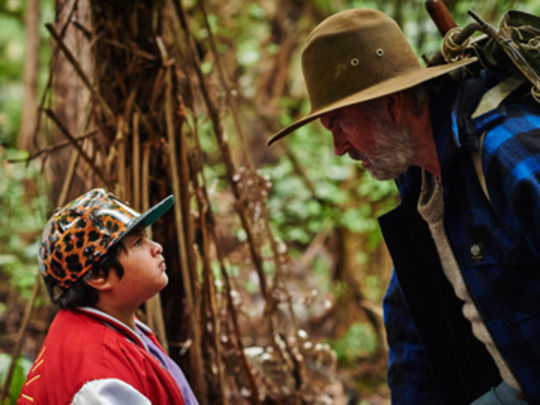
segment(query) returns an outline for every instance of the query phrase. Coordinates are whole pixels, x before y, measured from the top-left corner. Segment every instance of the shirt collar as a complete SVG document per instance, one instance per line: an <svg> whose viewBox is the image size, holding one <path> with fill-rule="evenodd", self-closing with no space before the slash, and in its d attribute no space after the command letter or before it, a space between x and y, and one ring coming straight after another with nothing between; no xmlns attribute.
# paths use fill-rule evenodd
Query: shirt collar
<svg viewBox="0 0 540 405"><path fill-rule="evenodd" d="M94 307L78 307L77 311L85 313L87 315L99 320L99 321L123 334L123 335L134 343L148 351L148 348L146 344L140 336L138 332L139 331L147 335L152 332L149 327L137 319L135 321L138 331L134 330L130 327L116 318Z"/></svg>
<svg viewBox="0 0 540 405"><path fill-rule="evenodd" d="M481 134L500 122L506 115L506 108L502 105L474 118L469 117L485 92L497 83L485 74L481 74L480 77L461 83L447 81L440 91L432 95L430 105L430 111L432 122L432 128L441 170L443 170L445 166L457 152L465 148L467 143L479 139ZM470 103L471 92L480 94L476 102ZM471 83L477 86L473 90ZM468 102L467 109L462 108Z"/></svg>

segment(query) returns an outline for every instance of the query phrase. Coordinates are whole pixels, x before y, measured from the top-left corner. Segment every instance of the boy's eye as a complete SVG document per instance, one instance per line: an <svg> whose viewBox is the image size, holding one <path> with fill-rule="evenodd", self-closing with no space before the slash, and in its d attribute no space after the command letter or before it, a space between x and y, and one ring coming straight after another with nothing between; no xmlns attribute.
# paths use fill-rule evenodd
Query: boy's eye
<svg viewBox="0 0 540 405"><path fill-rule="evenodd" d="M141 238L143 237L140 237L136 239L134 243L134 246L140 245L141 244L143 239Z"/></svg>

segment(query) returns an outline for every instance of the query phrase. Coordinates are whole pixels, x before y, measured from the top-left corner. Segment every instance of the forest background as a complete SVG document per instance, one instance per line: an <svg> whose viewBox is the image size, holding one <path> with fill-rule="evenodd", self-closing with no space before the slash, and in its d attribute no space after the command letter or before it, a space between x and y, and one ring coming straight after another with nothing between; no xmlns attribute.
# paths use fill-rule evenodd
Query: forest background
<svg viewBox="0 0 540 405"><path fill-rule="evenodd" d="M330 135L317 122L306 126L272 148L265 147L269 135L309 110L298 59L304 38L324 17L348 8L372 6L395 17L418 54L433 55L442 42L421 1L300 0L192 0L178 1L0 0L0 381L3 403L13 403L55 313L37 276L36 252L41 230L52 209L93 187L107 187L141 211L172 192L178 198L174 211L153 227L154 238L164 244L171 281L167 289L141 309L140 317L152 326L171 355L186 371L202 403L246 403L389 404L389 393L385 383L386 350L380 305L392 268L375 219L398 203L394 182L375 182L351 159L334 157ZM460 26L470 22L466 10L472 9L496 26L505 10L514 8L540 15L540 4L535 0L484 2L447 0L447 6Z"/></svg>

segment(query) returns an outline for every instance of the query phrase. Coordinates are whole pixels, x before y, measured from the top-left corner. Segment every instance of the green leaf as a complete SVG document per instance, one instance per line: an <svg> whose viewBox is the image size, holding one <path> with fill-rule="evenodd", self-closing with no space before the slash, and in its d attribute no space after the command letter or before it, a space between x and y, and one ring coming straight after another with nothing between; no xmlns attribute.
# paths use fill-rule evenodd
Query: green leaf
<svg viewBox="0 0 540 405"><path fill-rule="evenodd" d="M24 357L19 357L16 361L14 370L10 384L9 404L15 404L26 379L26 377L33 363ZM3 386L6 380L8 371L11 363L11 355L4 353L0 353L0 384Z"/></svg>
<svg viewBox="0 0 540 405"><path fill-rule="evenodd" d="M201 64L201 69L202 73L206 75L210 73L212 73L211 72L213 68L213 63L210 61L206 61Z"/></svg>
<svg viewBox="0 0 540 405"><path fill-rule="evenodd" d="M377 346L377 340L376 335L372 328L369 324L361 322L355 322L349 329L342 338L341 338L329 343L336 353L339 362L346 365L353 365L358 358L370 356L370 355L374 354Z"/></svg>

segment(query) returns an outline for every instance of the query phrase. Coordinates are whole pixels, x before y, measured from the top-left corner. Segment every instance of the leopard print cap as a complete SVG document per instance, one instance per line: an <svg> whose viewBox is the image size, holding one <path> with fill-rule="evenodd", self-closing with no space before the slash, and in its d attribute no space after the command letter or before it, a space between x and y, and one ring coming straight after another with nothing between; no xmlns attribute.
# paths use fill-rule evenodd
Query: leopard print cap
<svg viewBox="0 0 540 405"><path fill-rule="evenodd" d="M116 243L137 224L141 214L135 211L125 204L119 201L117 197L103 189L93 189L64 206L56 210L49 220L44 229L39 247L38 256L39 268L53 301L58 298L78 280L91 269L94 264Z"/></svg>

